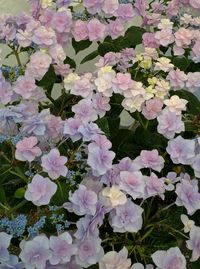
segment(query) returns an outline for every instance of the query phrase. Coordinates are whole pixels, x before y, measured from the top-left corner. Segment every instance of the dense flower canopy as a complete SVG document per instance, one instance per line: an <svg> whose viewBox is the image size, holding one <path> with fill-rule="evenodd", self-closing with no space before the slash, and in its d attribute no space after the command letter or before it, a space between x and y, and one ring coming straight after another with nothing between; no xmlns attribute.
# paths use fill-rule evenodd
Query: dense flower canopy
<svg viewBox="0 0 200 269"><path fill-rule="evenodd" d="M199 183L200 175L200 102L196 96L200 90L200 0L156 0L150 2L146 0L85 0L81 1L63 0L29 0L32 15L23 13L18 16L6 14L0 16L0 43L9 47L10 52L5 58L16 56L16 66L6 66L2 55L0 63L0 190L0 269L80 269L85 268L116 269L174 269L199 268L200 246L200 223L199 219L200 201ZM93 59L92 71L79 72L75 62L68 54L68 46L72 45L76 54L93 45L95 50L81 60L81 65ZM121 123L121 113L128 113L133 123L125 128ZM59 86L60 93L58 98L54 93L59 88L53 86ZM21 53L27 55L27 61L22 60Z"/></svg>

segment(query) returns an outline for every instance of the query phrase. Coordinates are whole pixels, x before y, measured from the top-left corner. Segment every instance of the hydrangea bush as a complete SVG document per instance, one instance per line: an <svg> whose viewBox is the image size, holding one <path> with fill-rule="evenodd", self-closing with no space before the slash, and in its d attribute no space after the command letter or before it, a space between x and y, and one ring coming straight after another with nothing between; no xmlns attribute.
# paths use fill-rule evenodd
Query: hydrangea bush
<svg viewBox="0 0 200 269"><path fill-rule="evenodd" d="M15 56L17 65L10 67L1 62L0 81L0 247L0 269L80 269L84 268L117 269L199 269L200 247L200 194L199 190L200 168L200 102L196 96L200 88L200 0L158 0L149 2L145 0L85 0L81 1L61 0L29 0L33 14L9 15L0 15L0 42L10 48L10 53L5 57ZM69 57L67 47L71 43L76 54L94 44L95 50L85 57L81 63L96 59L91 72L78 73L74 59ZM126 128L122 128L120 117L123 110L132 117L132 124ZM55 84L61 87L61 93L57 99L53 93ZM22 52L28 55L26 63L21 60ZM132 20L137 20L139 26L133 26Z"/></svg>

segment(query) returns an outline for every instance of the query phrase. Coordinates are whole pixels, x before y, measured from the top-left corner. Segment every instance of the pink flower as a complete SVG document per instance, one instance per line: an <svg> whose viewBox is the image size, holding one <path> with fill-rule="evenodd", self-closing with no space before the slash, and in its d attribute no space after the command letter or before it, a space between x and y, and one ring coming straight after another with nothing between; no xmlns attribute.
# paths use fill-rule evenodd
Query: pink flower
<svg viewBox="0 0 200 269"><path fill-rule="evenodd" d="M117 17L123 21L127 22L132 20L135 15L136 15L134 11L133 7L131 3L127 3L129 4L120 4L118 9L117 12Z"/></svg>
<svg viewBox="0 0 200 269"><path fill-rule="evenodd" d="M56 193L57 187L57 185L48 178L45 178L41 176L38 174L36 174L33 178L31 183L28 184L28 188L25 193L25 199L29 201L32 201L32 203L38 206L44 205L48 205L52 196Z"/></svg>
<svg viewBox="0 0 200 269"><path fill-rule="evenodd" d="M164 109L161 113L157 118L158 122L158 126L157 128L158 132L167 138L170 139L174 137L176 133L180 133L185 130L184 122L181 119L181 115L178 115L174 112L169 111L168 109Z"/></svg>
<svg viewBox="0 0 200 269"><path fill-rule="evenodd" d="M193 262L198 260L200 256L200 227L196 226L193 226L190 231L190 239L186 241L187 245L187 248L191 250L192 250L192 256L191 261Z"/></svg>
<svg viewBox="0 0 200 269"><path fill-rule="evenodd" d="M12 99L13 93L11 86L11 84L10 83L6 81L1 72L0 70L0 103L4 104L4 105L9 103Z"/></svg>
<svg viewBox="0 0 200 269"><path fill-rule="evenodd" d="M48 46L53 45L56 41L56 37L55 32L52 28L48 28L44 26L39 26L39 27L35 29L32 40L35 43L42 46Z"/></svg>
<svg viewBox="0 0 200 269"><path fill-rule="evenodd" d="M189 72L187 75L187 79L188 79L186 83L186 85L189 91L194 92L195 92L195 91L200 89L200 72Z"/></svg>
<svg viewBox="0 0 200 269"><path fill-rule="evenodd" d="M156 264L157 268L162 269L166 268L167 269L186 269L186 260L185 258L178 247L172 247L166 251L162 250L157 251L151 255L152 258L154 263Z"/></svg>
<svg viewBox="0 0 200 269"><path fill-rule="evenodd" d="M188 179L181 179L181 182L176 185L176 195L177 193L176 205L185 207L189 215L191 215L195 213L196 211L200 209L200 195L198 185L198 181L195 179L192 180Z"/></svg>
<svg viewBox="0 0 200 269"><path fill-rule="evenodd" d="M72 107L72 111L76 114L76 118L77 118L84 122L94 121L96 120L98 116L97 117L97 112L94 110L93 105L91 100L85 99L80 100L77 104Z"/></svg>
<svg viewBox="0 0 200 269"><path fill-rule="evenodd" d="M66 57L66 55L63 48L60 44L57 44L50 46L49 51L49 53L52 58L56 63L61 64L62 64Z"/></svg>
<svg viewBox="0 0 200 269"><path fill-rule="evenodd" d="M153 173L151 173L150 177L146 177L145 195L145 199L146 198L158 195L163 199L164 199L165 185L163 180L157 177L157 175Z"/></svg>
<svg viewBox="0 0 200 269"><path fill-rule="evenodd" d="M21 161L25 161L32 162L35 158L36 157L40 156L42 153L41 149L35 145L38 143L38 142L36 137L31 136L31 137L26 138L22 138L24 139L20 141L16 144L15 158Z"/></svg>
<svg viewBox="0 0 200 269"><path fill-rule="evenodd" d="M196 9L200 9L200 4L199 0L189 0L189 4L194 8Z"/></svg>
<svg viewBox="0 0 200 269"><path fill-rule="evenodd" d="M93 90L93 86L90 81L91 81L91 76L93 75L87 73L81 77L80 78L80 79L75 80L74 84L71 89L71 94L83 96L81 97L86 98L90 96L91 96Z"/></svg>
<svg viewBox="0 0 200 269"><path fill-rule="evenodd" d="M35 84L35 80L31 77L27 75L25 76L20 76L15 83L13 89L16 93L20 94L24 99L28 99L33 95L37 88L37 85Z"/></svg>
<svg viewBox="0 0 200 269"><path fill-rule="evenodd" d="M65 11L59 11L54 13L52 18L51 19L51 24L50 22L51 27L59 33L68 32L71 30L72 23L71 14Z"/></svg>
<svg viewBox="0 0 200 269"><path fill-rule="evenodd" d="M57 265L60 263L65 263L70 261L71 260L71 256L76 254L76 252L77 248L72 243L72 239L71 235L67 232L65 232L57 236L51 236L50 239L49 244L50 242L50 249L51 249L53 253L51 258L50 259L50 263L53 265Z"/></svg>
<svg viewBox="0 0 200 269"><path fill-rule="evenodd" d="M120 183L119 185L120 189L124 191L132 197L133 199L142 198L144 197L144 193L145 183L144 177L140 171L131 172L127 171L121 171L120 174Z"/></svg>
<svg viewBox="0 0 200 269"><path fill-rule="evenodd" d="M175 34L175 42L178 47L184 47L190 45L193 37L193 32L191 30L184 28L179 28Z"/></svg>
<svg viewBox="0 0 200 269"><path fill-rule="evenodd" d="M29 75L39 80L41 79L48 70L49 67L52 61L52 59L48 54L38 51L37 52L32 55L31 54L30 61L27 65L26 74L27 75Z"/></svg>
<svg viewBox="0 0 200 269"><path fill-rule="evenodd" d="M26 30L22 31L24 30L19 29L16 35L17 40L20 46L23 47L27 47L31 45L32 39L32 32L30 32Z"/></svg>
<svg viewBox="0 0 200 269"><path fill-rule="evenodd" d="M96 111L97 111L98 114L100 118L104 116L106 113L106 111L109 111L111 107L109 103L110 99L109 97L105 97L104 95L100 93L97 93L92 96L92 101Z"/></svg>
<svg viewBox="0 0 200 269"><path fill-rule="evenodd" d="M74 142L80 139L82 136L80 132L78 130L82 123L78 118L67 118L69 119L65 120L64 127L64 132L63 132L64 134L69 136L72 140Z"/></svg>
<svg viewBox="0 0 200 269"><path fill-rule="evenodd" d="M144 168L150 168L156 171L160 172L164 166L164 161L163 157L159 155L157 150L155 149L150 151L144 150L141 151L140 156L135 159L135 162L138 163L139 167Z"/></svg>
<svg viewBox="0 0 200 269"><path fill-rule="evenodd" d="M192 56L193 61L198 63L199 61L200 63L200 39L198 39L195 43L192 49L192 54L191 52Z"/></svg>
<svg viewBox="0 0 200 269"><path fill-rule="evenodd" d="M83 4L87 9L89 13L94 14L100 12L103 6L104 0L83 0Z"/></svg>
<svg viewBox="0 0 200 269"><path fill-rule="evenodd" d="M95 18L91 20L90 20L88 24L87 24L89 39L91 41L97 41L104 38L105 34L106 26L97 19Z"/></svg>
<svg viewBox="0 0 200 269"><path fill-rule="evenodd" d="M154 99L147 100L145 104L145 105L142 110L142 114L149 120L154 119L157 117L161 110L163 106L163 101L161 99L157 98L152 98Z"/></svg>
<svg viewBox="0 0 200 269"><path fill-rule="evenodd" d="M113 20L109 21L108 29L109 35L113 38L111 39L115 39L119 37L120 36L124 35L124 27L122 21L118 19L117 19L113 21L111 21Z"/></svg>
<svg viewBox="0 0 200 269"><path fill-rule="evenodd" d="M192 162L192 167L194 170L195 176L199 178L200 178L200 153L196 155L193 164Z"/></svg>
<svg viewBox="0 0 200 269"><path fill-rule="evenodd" d="M67 167L64 165L67 161L67 158L63 156L60 156L60 151L59 153L58 149L54 148L47 154L42 156L41 161L42 161L41 166L43 167L43 171L48 173L49 177L53 179L57 179L58 178L62 175L62 176L66 176L68 171Z"/></svg>
<svg viewBox="0 0 200 269"><path fill-rule="evenodd" d="M112 166L112 162L115 156L115 153L112 151L107 150L107 149L95 147L90 147L89 150L87 162L90 167L91 165L92 170L94 175L102 175L106 173Z"/></svg>
<svg viewBox="0 0 200 269"><path fill-rule="evenodd" d="M73 31L73 35L76 41L79 41L88 39L88 33L87 22L81 20L77 20L74 25Z"/></svg>
<svg viewBox="0 0 200 269"><path fill-rule="evenodd" d="M144 33L142 37L144 46L147 47L153 48L157 48L159 46L155 38L155 33Z"/></svg>
<svg viewBox="0 0 200 269"><path fill-rule="evenodd" d="M167 78L170 82L171 86L177 88L183 88L185 85L186 79L187 81L187 76L184 72L179 69L175 69L177 70L171 70L168 75Z"/></svg>
<svg viewBox="0 0 200 269"><path fill-rule="evenodd" d="M113 84L114 91L117 93L123 93L125 91L129 90L131 87L133 83L133 81L132 81L130 73L124 73L126 74L121 73L117 73L116 77L112 80Z"/></svg>
<svg viewBox="0 0 200 269"><path fill-rule="evenodd" d="M119 6L119 1L117 0L111 0L107 1L104 1L104 3L102 9L105 13L105 14L110 15L115 15L117 10Z"/></svg>
<svg viewBox="0 0 200 269"><path fill-rule="evenodd" d="M170 29L164 29L155 33L155 38L159 44L163 46L167 46L172 43L174 42L174 37L172 33L172 30Z"/></svg>
<svg viewBox="0 0 200 269"><path fill-rule="evenodd" d="M182 164L190 165L193 161L195 156L195 141L193 140L185 139L180 136L178 136L175 138L170 140L166 149L172 160L175 164L181 163Z"/></svg>

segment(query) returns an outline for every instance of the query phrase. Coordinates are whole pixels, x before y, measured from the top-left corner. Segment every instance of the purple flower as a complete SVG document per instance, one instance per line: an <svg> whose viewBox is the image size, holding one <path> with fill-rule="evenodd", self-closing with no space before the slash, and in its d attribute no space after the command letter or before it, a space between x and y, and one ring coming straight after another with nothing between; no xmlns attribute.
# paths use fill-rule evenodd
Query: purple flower
<svg viewBox="0 0 200 269"><path fill-rule="evenodd" d="M64 125L64 129L63 133L66 135L69 135L73 142L74 142L80 139L82 136L80 132L78 130L82 123L80 119L76 118L68 118L67 120L66 118Z"/></svg>
<svg viewBox="0 0 200 269"><path fill-rule="evenodd" d="M192 167L194 170L195 176L199 178L200 178L200 153L196 155L193 164L192 162Z"/></svg>
<svg viewBox="0 0 200 269"><path fill-rule="evenodd" d="M167 109L163 109L161 113L157 118L158 122L158 126L157 128L158 132L167 138L170 139L174 137L176 133L179 133L186 130L185 129L184 123L181 119L181 115L177 115L175 112L171 112Z"/></svg>
<svg viewBox="0 0 200 269"><path fill-rule="evenodd" d="M125 232L135 233L139 231L142 227L142 221L143 223L142 217L143 209L139 206L135 204L130 200L132 199L128 199L126 203L124 205L120 205L115 208L110 214L110 224L113 228L114 232L124 233Z"/></svg>
<svg viewBox="0 0 200 269"><path fill-rule="evenodd" d="M141 168L150 168L156 171L160 172L164 166L164 161L163 157L159 155L157 150L155 149L150 151L144 150L142 150L139 157L138 157L133 161L136 162L139 166Z"/></svg>
<svg viewBox="0 0 200 269"><path fill-rule="evenodd" d="M11 100L13 95L13 91L12 91L10 83L5 80L3 76L1 70L0 73L0 102L5 105L6 104L8 104Z"/></svg>
<svg viewBox="0 0 200 269"><path fill-rule="evenodd" d="M196 211L196 210L200 209L200 194L198 191L198 181L194 179L192 180L182 179L181 182L176 185L176 191L175 191L177 195L176 204L179 206L184 206L187 210L188 214L191 215L195 213Z"/></svg>
<svg viewBox="0 0 200 269"><path fill-rule="evenodd" d="M124 34L124 26L122 21L118 19L117 19L113 21L112 20L110 21L109 22L108 28L109 34L112 38L113 39L115 39L119 37L119 36L123 36Z"/></svg>
<svg viewBox="0 0 200 269"><path fill-rule="evenodd" d="M177 138L172 139L168 142L168 146L167 146L166 150L170 156L170 157L175 164L181 163L182 164L190 165L193 161L195 156L195 141L193 140L185 139L180 136L175 137Z"/></svg>
<svg viewBox="0 0 200 269"><path fill-rule="evenodd" d="M2 262L0 265L0 269L22 269L24 268L24 264L23 263L18 261L18 257L14 255L10 255L9 258L9 260L5 262Z"/></svg>
<svg viewBox="0 0 200 269"><path fill-rule="evenodd" d="M71 193L69 199L72 203L72 207L75 214L79 215L83 215L87 214L94 215L96 211L97 197L96 193L92 191L87 189L84 185L79 185L79 187L71 196Z"/></svg>
<svg viewBox="0 0 200 269"><path fill-rule="evenodd" d="M30 201L34 202L32 203L38 206L45 205L49 204L51 197L55 194L57 189L57 185L48 178L45 178L41 176L38 174L36 174L33 178L31 183L28 184L28 188L25 193L25 199L29 201Z"/></svg>
<svg viewBox="0 0 200 269"><path fill-rule="evenodd" d="M87 26L89 39L91 41L97 41L103 39L105 35L106 27L103 23L101 23L98 19L94 18L89 21ZM100 1L98 0L97 0L98 2Z"/></svg>
<svg viewBox="0 0 200 269"><path fill-rule="evenodd" d="M146 195L145 193L146 198L158 195L163 199L164 199L165 185L163 180L158 178L153 172L150 177L146 177L146 184L145 189Z"/></svg>
<svg viewBox="0 0 200 269"><path fill-rule="evenodd" d="M92 101L96 111L100 118L104 116L105 116L107 110L108 111L109 111L111 107L109 103L110 99L109 97L105 97L104 95L100 93L95 93L97 94L93 94L92 99Z"/></svg>
<svg viewBox="0 0 200 269"><path fill-rule="evenodd" d="M40 156L42 153L41 149L35 145L38 143L37 138L38 137L30 137L26 138L26 137L22 139L24 140L19 141L16 145L15 158L22 161L27 161L32 162L35 158L36 157Z"/></svg>
<svg viewBox="0 0 200 269"><path fill-rule="evenodd" d="M193 262L199 259L200 255L200 227L194 226L193 226L190 231L190 238L187 242L186 240L187 246L187 248L191 250L192 250L192 256L191 261Z"/></svg>
<svg viewBox="0 0 200 269"><path fill-rule="evenodd" d="M4 232L0 232L0 260L4 261L2 262L7 262L9 259L9 254L8 250L7 250L10 244L10 242L12 238L12 236Z"/></svg>
<svg viewBox="0 0 200 269"><path fill-rule="evenodd" d="M127 171L124 171L120 172L120 178L121 180L119 185L120 189L124 191L128 194L134 199L145 197L144 196L145 182L144 177L140 171L131 172Z"/></svg>
<svg viewBox="0 0 200 269"><path fill-rule="evenodd" d="M172 247L166 251L162 250L157 251L151 256L153 260L157 267L157 268L175 269L186 269L186 260L185 258L178 247Z"/></svg>
<svg viewBox="0 0 200 269"><path fill-rule="evenodd" d="M76 242L78 247L78 255L76 255L76 263L86 268L90 266L91 265L96 264L103 256L104 252L102 247L101 246L101 242L100 238L96 237L89 237L82 240L80 242L80 240Z"/></svg>
<svg viewBox="0 0 200 269"><path fill-rule="evenodd" d="M83 141L90 141L94 135L98 134L102 132L98 126L98 125L92 122L88 123L85 123L81 124L79 128L78 127L78 132L81 133L83 137Z"/></svg>
<svg viewBox="0 0 200 269"><path fill-rule="evenodd" d="M29 99L33 94L37 87L35 83L35 81L32 77L26 76L20 76L15 83L13 89L16 93L20 94L24 99Z"/></svg>
<svg viewBox="0 0 200 269"><path fill-rule="evenodd" d="M107 149L95 147L90 147L89 150L87 162L89 166L91 166L94 175L102 175L106 173L112 166L112 162L115 156L115 153L112 151L107 150Z"/></svg>
<svg viewBox="0 0 200 269"><path fill-rule="evenodd" d="M71 4L72 0L57 0L56 3L58 7L67 6L69 6Z"/></svg>
<svg viewBox="0 0 200 269"><path fill-rule="evenodd" d="M77 104L72 107L72 110L75 114L76 118L84 122L95 121L97 118L97 114L93 107L93 105L92 101L87 99L80 100Z"/></svg>
<svg viewBox="0 0 200 269"><path fill-rule="evenodd" d="M52 265L56 265L60 263L65 263L70 261L71 260L71 256L76 254L76 252L77 248L72 244L72 239L71 235L67 232L65 232L57 236L51 236L49 240L50 246L51 251L52 249L52 255L50 259L50 262Z"/></svg>
<svg viewBox="0 0 200 269"><path fill-rule="evenodd" d="M104 0L83 0L83 4L87 9L89 13L94 14L100 12L103 6Z"/></svg>
<svg viewBox="0 0 200 269"><path fill-rule="evenodd" d="M50 26L59 33L68 32L70 31L72 24L71 13L69 12L64 11L54 12L52 19L51 17L51 21Z"/></svg>
<svg viewBox="0 0 200 269"><path fill-rule="evenodd" d="M126 22L131 21L136 14L135 13L133 7L131 3L127 3L129 4L120 4L118 9L117 11L117 15L120 20L121 18L121 20Z"/></svg>
<svg viewBox="0 0 200 269"><path fill-rule="evenodd" d="M48 28L44 26L39 26L39 27L35 29L33 36L32 41L37 44L45 47L46 46L50 46L54 44L56 40L56 37L55 32L52 28Z"/></svg>
<svg viewBox="0 0 200 269"><path fill-rule="evenodd" d="M117 253L116 251L111 251L105 254L101 260L100 259L99 265L99 269L129 269L131 265L131 260L127 258L128 256L128 251L124 246L123 249Z"/></svg>
<svg viewBox="0 0 200 269"><path fill-rule="evenodd" d="M27 65L26 72L25 76L26 75L30 76L38 80L40 80L48 70L49 67L52 61L52 58L47 54L43 52L37 51L37 52L32 55L31 54L30 61Z"/></svg>
<svg viewBox="0 0 200 269"><path fill-rule="evenodd" d="M64 163L66 163L68 159L64 156L60 156L60 151L59 153L58 149L54 148L47 154L42 156L41 161L42 161L41 165L43 169L44 172L47 172L50 178L55 179L59 178L62 175L64 178L67 174L68 170Z"/></svg>
<svg viewBox="0 0 200 269"><path fill-rule="evenodd" d="M40 269L44 269L47 261L51 256L51 252L49 248L49 242L48 238L44 235L39 235L41 236L36 236L33 240L27 241L23 240L20 244L21 252L19 256L21 259L25 264L26 268L30 268L31 269L35 268Z"/></svg>

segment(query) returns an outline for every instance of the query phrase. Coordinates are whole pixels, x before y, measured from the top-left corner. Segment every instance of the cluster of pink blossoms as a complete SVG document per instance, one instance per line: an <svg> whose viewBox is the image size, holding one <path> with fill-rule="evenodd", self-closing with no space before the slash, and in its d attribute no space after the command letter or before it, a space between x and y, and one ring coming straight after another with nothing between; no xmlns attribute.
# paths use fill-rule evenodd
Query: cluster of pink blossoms
<svg viewBox="0 0 200 269"><path fill-rule="evenodd" d="M3 16L0 25L0 38L16 51L15 43L20 47L24 48L36 46L36 51L32 53L24 71L13 83L7 81L1 71L0 76L0 134L6 136L17 136L21 137L14 147L14 156L16 160L28 166L31 174L27 179L24 198L36 206L42 208L50 204L53 197L61 187L60 182L67 177L71 165L74 161L73 153L68 158L63 150L66 141L75 145L80 142L79 147L84 153L82 163L85 173L73 188L64 194L69 199L60 207L68 213L76 215L74 227L54 235L40 234L32 238L24 237L19 246L19 258L8 251L12 236L4 232L0 232L0 268L77 269L87 268L99 263L99 269L186 269L186 259L178 247L171 247L167 250L158 250L151 254L152 264L133 263L129 257L128 248L121 246L121 250L106 251L103 247L106 241L102 240L101 230L106 222L110 227L111 233L121 235L130 233L135 235L141 231L145 223L143 203L150 198L163 201L171 191L174 195L174 205L184 208L188 215L193 216L200 208L200 194L197 180L200 176L200 144L198 138L185 138L184 134L185 128L184 119L187 112L188 100L179 97L178 92L183 89L192 93L200 89L200 72L184 72L174 65L168 55L161 52L162 47L169 48L171 55L183 55L189 49L189 59L195 63L200 61L200 49L199 19L186 14L180 17L180 25L174 27L173 18L184 5L200 10L199 0L172 0L166 6L160 1L156 1L150 5L144 0L136 0L133 6L129 1L125 3L114 0L83 0L83 7L89 14L87 20L80 19L71 7L72 1L68 0L48 1L30 0L34 14L19 16ZM110 141L98 125L112 109L111 98L116 95L122 96L122 107L131 114L138 113L147 121L155 121L157 130L160 136L165 139L167 145L165 153L155 148L140 150L139 156L132 159L128 157L119 159L113 149ZM64 63L66 56L64 48L72 37L77 41L99 41L110 35L113 40L124 34L125 24L131 21L136 14L142 17L144 27L154 25L157 30L143 35L144 52L139 53L130 47L116 53L110 52L99 59L94 72L79 74ZM70 118L63 113L52 114L52 105L55 101L39 83L51 66L60 78L66 96L72 96L77 101L70 108ZM191 251L191 261L196 261L200 256L200 228L186 216L182 214L187 249ZM165 174L166 157L176 166L192 166L193 175L171 171ZM161 18L165 10L170 19ZM130 71L133 65L136 71L133 76ZM142 73L144 80L137 77L137 73ZM149 9L155 13L150 14Z"/></svg>

